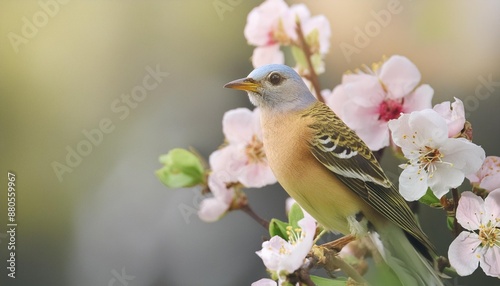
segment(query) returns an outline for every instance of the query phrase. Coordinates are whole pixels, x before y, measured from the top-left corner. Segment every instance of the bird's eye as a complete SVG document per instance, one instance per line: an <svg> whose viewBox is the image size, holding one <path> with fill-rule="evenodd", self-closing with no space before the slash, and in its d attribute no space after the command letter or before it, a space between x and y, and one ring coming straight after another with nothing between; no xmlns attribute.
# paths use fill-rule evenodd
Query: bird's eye
<svg viewBox="0 0 500 286"><path fill-rule="evenodd" d="M273 85L277 85L281 83L283 78L282 77L280 74L276 73L271 73L273 74L270 74L269 78L269 82Z"/></svg>

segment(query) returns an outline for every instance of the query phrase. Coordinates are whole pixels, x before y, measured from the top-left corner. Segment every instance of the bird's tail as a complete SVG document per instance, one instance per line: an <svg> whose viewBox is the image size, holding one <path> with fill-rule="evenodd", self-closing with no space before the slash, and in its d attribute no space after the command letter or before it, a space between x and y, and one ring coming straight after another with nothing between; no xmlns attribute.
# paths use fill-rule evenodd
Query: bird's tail
<svg viewBox="0 0 500 286"><path fill-rule="evenodd" d="M402 285L407 286L442 286L444 285L433 265L412 245L402 230L394 225L390 225L381 232L378 233L379 239L379 243L375 242L376 238L372 238L384 260Z"/></svg>

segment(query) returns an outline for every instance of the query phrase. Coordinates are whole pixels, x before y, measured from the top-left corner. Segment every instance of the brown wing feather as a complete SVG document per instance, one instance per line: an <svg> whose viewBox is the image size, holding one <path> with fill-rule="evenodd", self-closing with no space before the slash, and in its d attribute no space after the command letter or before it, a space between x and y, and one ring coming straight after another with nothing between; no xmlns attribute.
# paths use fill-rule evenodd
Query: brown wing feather
<svg viewBox="0 0 500 286"><path fill-rule="evenodd" d="M314 117L313 123L309 126L315 135L310 143L311 151L315 158L336 175L342 182L382 215L400 227L426 248L434 253L434 248L419 226L413 214L405 201L389 180L373 154L363 141L327 106L319 102L302 114L303 117Z"/></svg>

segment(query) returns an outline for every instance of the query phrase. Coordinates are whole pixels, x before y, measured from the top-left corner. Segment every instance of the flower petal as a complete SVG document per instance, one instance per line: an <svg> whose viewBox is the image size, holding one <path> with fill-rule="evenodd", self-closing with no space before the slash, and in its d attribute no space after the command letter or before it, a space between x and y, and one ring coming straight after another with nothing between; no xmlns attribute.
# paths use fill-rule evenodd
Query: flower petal
<svg viewBox="0 0 500 286"><path fill-rule="evenodd" d="M363 107L378 107L385 98L385 93L377 77L370 75L349 75L344 78L355 77L357 81L351 82L343 83L344 87L344 91L354 103Z"/></svg>
<svg viewBox="0 0 500 286"><path fill-rule="evenodd" d="M259 163L250 163L245 166L238 177L239 180L244 186L249 187L259 188L268 185L273 184L277 182L277 180L273 173L271 169L267 163L261 162Z"/></svg>
<svg viewBox="0 0 500 286"><path fill-rule="evenodd" d="M265 65L272 64L284 64L284 55L280 48L280 44L274 44L276 45L260 46L255 48L252 55L252 64L254 68L257 68Z"/></svg>
<svg viewBox="0 0 500 286"><path fill-rule="evenodd" d="M500 172L495 174L489 175L487 176L482 179L479 185L479 187L485 189L489 191L491 191L495 189L500 188Z"/></svg>
<svg viewBox="0 0 500 286"><path fill-rule="evenodd" d="M388 98L395 99L401 98L410 93L417 85L420 81L421 75L418 69L410 60L405 57L397 55L394 55L383 64L381 68L379 77L389 91Z"/></svg>
<svg viewBox="0 0 500 286"><path fill-rule="evenodd" d="M229 145L213 152L209 157L209 163L212 170L212 175L217 177L219 181L226 182L237 182L237 174L239 174L242 167L244 166L246 159L243 153L238 146L234 145Z"/></svg>
<svg viewBox="0 0 500 286"><path fill-rule="evenodd" d="M253 126L254 122L254 116L251 110L244 108L235 108L237 109L230 110L225 113L223 117L223 132L225 136L229 143L245 143L245 144L251 140L253 133L253 128L248 128Z"/></svg>
<svg viewBox="0 0 500 286"><path fill-rule="evenodd" d="M343 120L345 121L344 118L344 108L345 104L349 101L349 97L347 95L344 91L344 86L342 85L337 85L333 90L331 93L328 93L322 94L325 101L325 104L329 106L336 114L338 116Z"/></svg>
<svg viewBox="0 0 500 286"><path fill-rule="evenodd" d="M489 193L484 202L485 213L486 215L486 219L491 221L495 223L496 219L500 219L500 188L495 190L494 190Z"/></svg>
<svg viewBox="0 0 500 286"><path fill-rule="evenodd" d="M463 129L465 122L465 114L463 102L459 99L455 97L455 102L452 104L448 101L435 105L433 109L439 113L446 121L448 125L448 132L449 130L448 136L452 137L456 135Z"/></svg>
<svg viewBox="0 0 500 286"><path fill-rule="evenodd" d="M198 211L198 215L200 219L206 222L212 222L216 221L228 210L229 206L229 205L218 199L214 197L212 198L207 198L201 201L200 205L200 209Z"/></svg>
<svg viewBox="0 0 500 286"><path fill-rule="evenodd" d="M410 129L414 131L416 145L420 147L428 146L434 148L439 146L448 139L448 128L445 121L438 113L431 109L424 109L426 110L416 111L411 113L408 122ZM413 134L408 134L409 138Z"/></svg>
<svg viewBox="0 0 500 286"><path fill-rule="evenodd" d="M343 106L344 116L342 119L349 127L356 131L362 128L369 128L369 126L377 124L378 118L379 120L379 115L377 111L377 107L370 107L364 106L357 104L353 101L349 101Z"/></svg>
<svg viewBox="0 0 500 286"><path fill-rule="evenodd" d="M272 271L278 271L281 258L280 251L283 247L288 248L290 247L289 243L282 238L278 236L274 236L268 241L262 242L262 250L256 252L257 255L262 259L264 264L266 268Z"/></svg>
<svg viewBox="0 0 500 286"><path fill-rule="evenodd" d="M446 194L451 188L455 188L461 185L465 177L462 171L451 166L447 164L439 163L434 163L437 167L433 174L428 181L429 186L438 199Z"/></svg>
<svg viewBox="0 0 500 286"><path fill-rule="evenodd" d="M500 188L500 157L494 156L489 156L485 158L480 169L476 172L467 176L467 177L471 182L473 184L479 184L479 187L483 188L489 191L491 191L495 189Z"/></svg>
<svg viewBox="0 0 500 286"><path fill-rule="evenodd" d="M281 263L282 269L286 270L287 273L292 273L300 267L304 262L305 258L311 249L313 245L313 241L316 229L316 223L313 218L308 216L304 216L304 218L299 221L298 224L301 229L304 236L300 240L296 241L292 250L290 254L286 258L282 259Z"/></svg>
<svg viewBox="0 0 500 286"><path fill-rule="evenodd" d="M247 16L247 22L244 31L245 38L247 39L248 43L257 46L267 45L275 40L272 37L273 31L278 25L279 21L288 14L288 5L282 0L268 0L270 1L265 1L259 6L254 8Z"/></svg>
<svg viewBox="0 0 500 286"><path fill-rule="evenodd" d="M327 18L323 15L318 15L306 20L302 22L303 31L306 36L313 31L317 30L319 34L319 53L325 55L328 51L330 46L330 42L329 40L331 35L330 24Z"/></svg>
<svg viewBox="0 0 500 286"><path fill-rule="evenodd" d="M404 98L403 111L405 113L410 113L414 111L417 111L425 109L430 109L432 106L432 101L434 90L428 84L424 84L419 86L416 90Z"/></svg>
<svg viewBox="0 0 500 286"><path fill-rule="evenodd" d="M479 262L479 258L477 254L480 241L477 234L464 231L463 230L454 241L450 244L448 252L448 256L450 264L454 267L459 275L464 276L472 274L478 266Z"/></svg>
<svg viewBox="0 0 500 286"><path fill-rule="evenodd" d="M412 153L415 155L422 148L428 147L435 148L439 147L444 142L448 139L448 129L445 121L436 111L429 109L425 109L427 110L415 111L410 114L403 114L398 119L389 121L389 127L392 133L392 138L396 145L400 146L405 154L405 156Z"/></svg>
<svg viewBox="0 0 500 286"><path fill-rule="evenodd" d="M355 130L357 135L361 138L372 151L376 151L381 149L389 145L390 141L389 130L386 122L382 121L372 121L374 124L366 127L368 128L362 128Z"/></svg>
<svg viewBox="0 0 500 286"><path fill-rule="evenodd" d="M411 159L411 155L418 156L418 146L416 146L411 137L414 131L410 129L409 122L408 124L410 118L410 114L403 114L397 119L393 119L388 122L388 126L391 132L392 139L397 146L401 147L404 154L406 158Z"/></svg>
<svg viewBox="0 0 500 286"><path fill-rule="evenodd" d="M404 169L399 178L399 191L404 198L408 201L414 201L419 199L426 193L427 189L427 173L422 171L418 174L419 170L418 166L409 165Z"/></svg>
<svg viewBox="0 0 500 286"><path fill-rule="evenodd" d="M439 150L445 156L442 161L448 162L453 164L453 168L459 169L466 175L474 173L478 171L483 163L485 158L485 154L484 149L477 145L471 142L464 138L448 138L443 143Z"/></svg>
<svg viewBox="0 0 500 286"><path fill-rule="evenodd" d="M267 278L263 278L259 280L252 283L251 286L277 286L277 282L273 280Z"/></svg>
<svg viewBox="0 0 500 286"><path fill-rule="evenodd" d="M480 265L486 275L495 277L500 278L500 246L496 245L492 247L488 247L484 248L484 252L480 259Z"/></svg>
<svg viewBox="0 0 500 286"><path fill-rule="evenodd" d="M467 191L468 192L463 192L459 201L456 214L456 219L465 229L473 231L478 229L481 224L482 220L482 216L485 211L484 206L484 202L481 197L478 196L471 192Z"/></svg>

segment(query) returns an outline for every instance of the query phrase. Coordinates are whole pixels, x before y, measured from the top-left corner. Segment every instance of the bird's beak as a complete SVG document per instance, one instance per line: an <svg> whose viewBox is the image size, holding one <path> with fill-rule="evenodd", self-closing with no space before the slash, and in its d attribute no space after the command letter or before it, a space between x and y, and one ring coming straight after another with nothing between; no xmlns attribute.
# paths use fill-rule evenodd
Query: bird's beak
<svg viewBox="0 0 500 286"><path fill-rule="evenodd" d="M256 81L251 78L244 78L236 80L235 80L228 83L224 85L224 88L230 88L240 90L248 91L257 92L260 85Z"/></svg>

